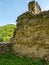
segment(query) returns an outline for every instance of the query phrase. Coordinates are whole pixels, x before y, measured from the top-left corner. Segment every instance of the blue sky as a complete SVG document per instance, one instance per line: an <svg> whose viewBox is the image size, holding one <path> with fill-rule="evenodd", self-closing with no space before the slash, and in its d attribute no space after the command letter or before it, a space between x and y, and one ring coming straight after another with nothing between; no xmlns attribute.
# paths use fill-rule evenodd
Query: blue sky
<svg viewBox="0 0 49 65"><path fill-rule="evenodd" d="M32 1L30 0L0 0L0 26L8 24L14 24L15 23L16 25L16 20L19 15L28 10L28 2ZM36 0L40 5L42 10L44 11L45 10L49 10L49 0Z"/></svg>

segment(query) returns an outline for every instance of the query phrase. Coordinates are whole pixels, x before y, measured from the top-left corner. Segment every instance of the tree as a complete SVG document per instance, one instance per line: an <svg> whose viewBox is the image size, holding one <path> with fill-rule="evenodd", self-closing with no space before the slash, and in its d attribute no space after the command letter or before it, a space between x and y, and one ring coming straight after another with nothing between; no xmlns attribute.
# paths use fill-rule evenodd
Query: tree
<svg viewBox="0 0 49 65"><path fill-rule="evenodd" d="M3 42L3 38L0 38L0 42Z"/></svg>

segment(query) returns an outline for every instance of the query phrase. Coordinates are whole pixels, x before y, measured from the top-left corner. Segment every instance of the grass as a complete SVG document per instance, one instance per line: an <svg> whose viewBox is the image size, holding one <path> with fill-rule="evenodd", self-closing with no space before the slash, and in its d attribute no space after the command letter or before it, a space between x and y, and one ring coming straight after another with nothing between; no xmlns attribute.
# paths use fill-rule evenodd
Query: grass
<svg viewBox="0 0 49 65"><path fill-rule="evenodd" d="M27 57L23 56L25 57L19 56L15 56L15 55L11 53L7 53L1 56L0 57L0 65L45 65L45 60L41 58L42 59L35 60L31 58ZM49 65L49 63L47 64L48 65Z"/></svg>

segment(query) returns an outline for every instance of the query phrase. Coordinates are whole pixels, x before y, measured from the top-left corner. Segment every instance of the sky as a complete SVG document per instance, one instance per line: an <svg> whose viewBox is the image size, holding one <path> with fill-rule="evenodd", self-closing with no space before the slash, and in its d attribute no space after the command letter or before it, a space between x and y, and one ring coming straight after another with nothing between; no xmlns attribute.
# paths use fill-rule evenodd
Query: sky
<svg viewBox="0 0 49 65"><path fill-rule="evenodd" d="M28 2L33 1L31 0L0 0L0 26L2 26L8 24L16 24L16 20L18 16L27 11L28 11ZM47 10L49 10L49 0L35 0L40 4L42 11Z"/></svg>

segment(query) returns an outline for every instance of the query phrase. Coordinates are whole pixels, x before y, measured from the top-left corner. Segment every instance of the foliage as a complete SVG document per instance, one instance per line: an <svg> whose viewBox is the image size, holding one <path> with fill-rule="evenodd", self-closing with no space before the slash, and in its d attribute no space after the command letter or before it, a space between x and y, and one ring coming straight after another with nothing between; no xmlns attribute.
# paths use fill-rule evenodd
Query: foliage
<svg viewBox="0 0 49 65"><path fill-rule="evenodd" d="M0 57L0 65L49 65L49 64L46 64L44 58L41 58L37 60L27 57L23 56L15 56L15 55L11 53L7 53L1 56Z"/></svg>
<svg viewBox="0 0 49 65"><path fill-rule="evenodd" d="M1 26L0 27L0 42L9 42L11 37L13 36L13 32L15 28L15 25L13 24L7 24L9 25Z"/></svg>
<svg viewBox="0 0 49 65"><path fill-rule="evenodd" d="M0 42L3 42L3 38L0 38Z"/></svg>

